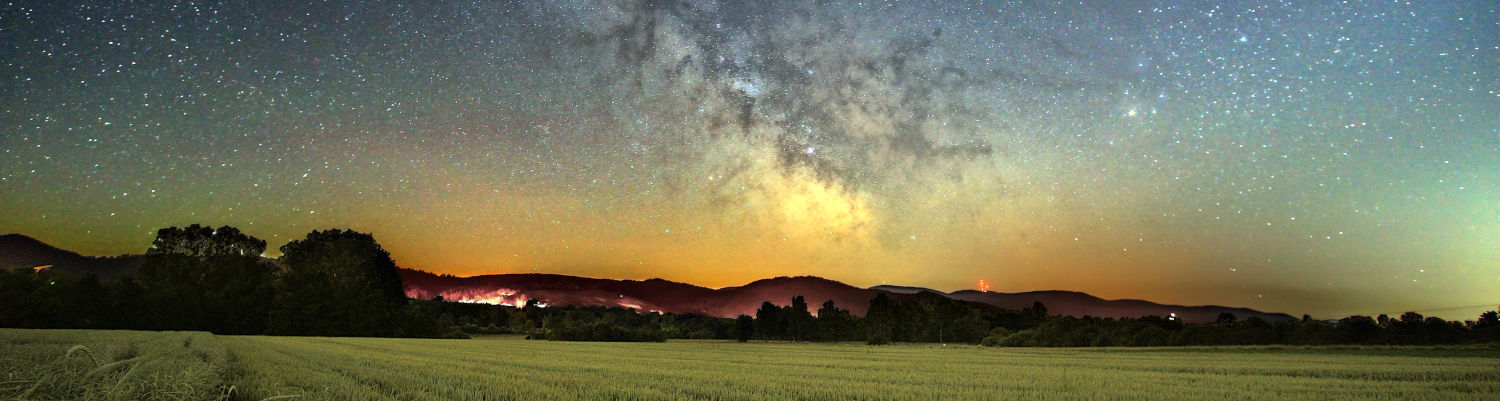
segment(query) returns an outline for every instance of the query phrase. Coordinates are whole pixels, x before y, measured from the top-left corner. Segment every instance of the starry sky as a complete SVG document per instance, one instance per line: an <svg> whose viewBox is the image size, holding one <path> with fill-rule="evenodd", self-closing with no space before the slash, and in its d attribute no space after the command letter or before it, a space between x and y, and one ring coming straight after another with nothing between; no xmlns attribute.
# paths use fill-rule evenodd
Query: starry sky
<svg viewBox="0 0 1500 401"><path fill-rule="evenodd" d="M536 272L628 279L663 278L717 288L780 275L816 275L859 286L901 284L951 291L987 282L993 291L1060 289L1169 303L1233 305L1324 318L1409 311L1468 320L1500 301L1500 3L1490 1L901 1L613 1L471 1L430 5L391 1L229 2L13 1L0 5L0 230L18 232L85 254L142 253L158 228L196 223L236 226L276 247L316 229L349 228L372 233L402 266L457 275Z"/></svg>

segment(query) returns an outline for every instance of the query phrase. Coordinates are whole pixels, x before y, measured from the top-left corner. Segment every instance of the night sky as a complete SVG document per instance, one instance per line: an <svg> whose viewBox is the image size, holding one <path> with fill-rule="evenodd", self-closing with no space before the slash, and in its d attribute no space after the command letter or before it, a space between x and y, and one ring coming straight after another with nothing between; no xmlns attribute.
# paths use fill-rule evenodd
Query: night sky
<svg viewBox="0 0 1500 401"><path fill-rule="evenodd" d="M1500 4L1493 1L996 2L478 1L436 6L398 2L108 2L6 1L0 8L0 228L87 254L142 253L158 228L196 223L236 226L276 247L316 229L347 228L373 233L401 266L457 275L534 272L631 279L657 277L717 288L780 275L816 275L863 287L887 283L956 291L986 280L994 291L1061 289L1170 303L1231 305L1324 318L1410 311L1467 320L1500 303Z"/></svg>

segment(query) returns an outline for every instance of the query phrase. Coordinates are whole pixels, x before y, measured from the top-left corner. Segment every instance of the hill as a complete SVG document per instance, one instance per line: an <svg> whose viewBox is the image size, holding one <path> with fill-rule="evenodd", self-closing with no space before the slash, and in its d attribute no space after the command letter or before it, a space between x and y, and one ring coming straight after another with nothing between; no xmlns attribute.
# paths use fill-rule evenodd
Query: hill
<svg viewBox="0 0 1500 401"><path fill-rule="evenodd" d="M1167 316L1175 313L1178 318L1190 323L1213 322L1221 312L1233 313L1240 319L1255 317L1274 322L1295 319L1287 314L1259 312L1251 309L1217 306L1188 306L1160 304L1141 300L1105 300L1085 293L1066 291L1039 291L1016 293L984 292L965 290L948 293L917 287L883 286L860 288L824 278L806 276L763 279L742 286L713 289L658 279L640 281L600 279L548 274L507 274L460 277L436 274L403 268L401 274L408 297L428 299L438 295L448 300L492 303L520 306L532 300L544 305L596 305L626 307L642 311L732 317L742 314L753 315L762 302L769 301L777 305L787 305L793 296L802 295L813 311L828 299L857 315L864 315L871 299L882 293L894 299L909 299L924 293L932 293L964 301L983 309L1019 309L1031 307L1034 302L1042 302L1051 314L1078 316L1115 317Z"/></svg>
<svg viewBox="0 0 1500 401"><path fill-rule="evenodd" d="M1239 319L1255 317L1272 322L1296 319L1288 314L1260 312L1252 309L1211 305L1201 306L1189 306L1160 304L1148 301L1131 299L1106 300L1082 292L1064 291L1037 291L1017 293L983 292L971 290L960 290L947 295L952 298L991 305L1003 309L1019 309L1029 307L1035 302L1042 302L1050 314L1057 315L1107 317L1114 318L1152 316L1169 316L1173 314L1179 319L1191 323L1214 322L1221 313L1232 313Z"/></svg>
<svg viewBox="0 0 1500 401"><path fill-rule="evenodd" d="M756 309L765 301L786 306L795 295L803 295L808 303L815 308L830 299L843 308L862 314L868 303L880 291L858 288L834 281L815 277L782 277L760 280L742 286L713 289L659 279L651 279L642 281L602 279L549 274L508 274L461 277L434 274L418 270L400 269L401 275L408 297L426 299L440 296L448 300L522 306L532 299L543 305L599 305L625 307L647 312L686 313L710 316L733 317L741 314L754 315Z"/></svg>
<svg viewBox="0 0 1500 401"><path fill-rule="evenodd" d="M57 248L28 236L17 234L0 235L0 268L8 269L15 268L32 268L50 265L49 270L81 277L93 275L104 281L116 280L133 274L145 259L143 255L125 255L113 257L100 257L84 256L77 253Z"/></svg>

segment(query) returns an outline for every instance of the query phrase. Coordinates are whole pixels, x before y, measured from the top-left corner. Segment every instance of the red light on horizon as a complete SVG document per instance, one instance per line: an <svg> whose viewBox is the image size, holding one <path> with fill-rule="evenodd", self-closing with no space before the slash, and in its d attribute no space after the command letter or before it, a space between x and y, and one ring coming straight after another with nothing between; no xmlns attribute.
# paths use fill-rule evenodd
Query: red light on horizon
<svg viewBox="0 0 1500 401"><path fill-rule="evenodd" d="M984 292L989 292L989 284L984 280L979 278L978 283L978 290Z"/></svg>

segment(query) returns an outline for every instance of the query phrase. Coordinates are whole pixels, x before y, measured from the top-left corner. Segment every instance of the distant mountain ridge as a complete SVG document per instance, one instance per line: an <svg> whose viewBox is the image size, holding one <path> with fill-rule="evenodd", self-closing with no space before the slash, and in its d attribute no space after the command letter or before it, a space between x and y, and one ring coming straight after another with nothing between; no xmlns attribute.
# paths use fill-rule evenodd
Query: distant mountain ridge
<svg viewBox="0 0 1500 401"><path fill-rule="evenodd" d="M144 255L124 255L113 257L100 257L84 256L74 252L54 247L39 240L20 234L0 235L0 268L6 269L17 268L33 268L47 265L50 270L80 277L93 275L104 281L113 281L133 274L144 261Z"/></svg>
<svg viewBox="0 0 1500 401"><path fill-rule="evenodd" d="M865 314L871 300L881 293L896 300L908 299L930 293L964 301L984 309L1021 309L1031 307L1034 302L1042 302L1050 314L1117 318L1172 315L1188 323L1212 322L1223 312L1233 313L1239 319L1257 317L1272 322L1296 319L1288 314L1262 312L1251 309L1210 305L1202 306L1165 305L1143 300L1105 300L1085 293L1068 291L1037 291L1017 293L986 292L963 290L947 293L918 287L882 286L859 288L835 281L812 276L782 277L759 280L742 286L713 289L659 279L641 281L601 279L547 274L502 274L467 277L456 277L403 268L400 272L408 297L425 299L440 296L448 300L492 303L519 306L533 300L544 305L596 305L632 308L642 311L732 317L742 314L753 315L762 302L768 301L781 306L789 304L792 297L802 295L813 311L830 298L838 306L858 315Z"/></svg>
<svg viewBox="0 0 1500 401"><path fill-rule="evenodd" d="M986 292L963 290L947 293L926 288L882 285L869 288L858 288L841 282L810 276L767 278L740 286L715 289L660 279L637 280L617 280L550 274L502 274L462 277L436 274L402 267L399 271L407 297L425 299L439 296L452 301L481 302L520 306L533 299L544 305L596 305L625 307L647 312L684 313L723 317L752 314L765 300L781 306L789 304L792 297L802 294L813 312L827 300L860 316L865 313L871 300L881 293L898 301L932 294L965 301L982 309L1023 309L1041 301L1051 314L1104 317L1176 316L1186 322L1212 322L1223 312L1232 313L1241 319L1259 317L1272 322L1295 319L1290 315L1214 305L1196 306L1165 305L1143 300L1105 300L1085 293L1068 291L1038 291L1015 293ZM23 234L0 235L0 269L47 267L53 271L81 277L91 274L107 282L133 274L145 260L144 255L124 255L116 257L92 257L57 248Z"/></svg>

